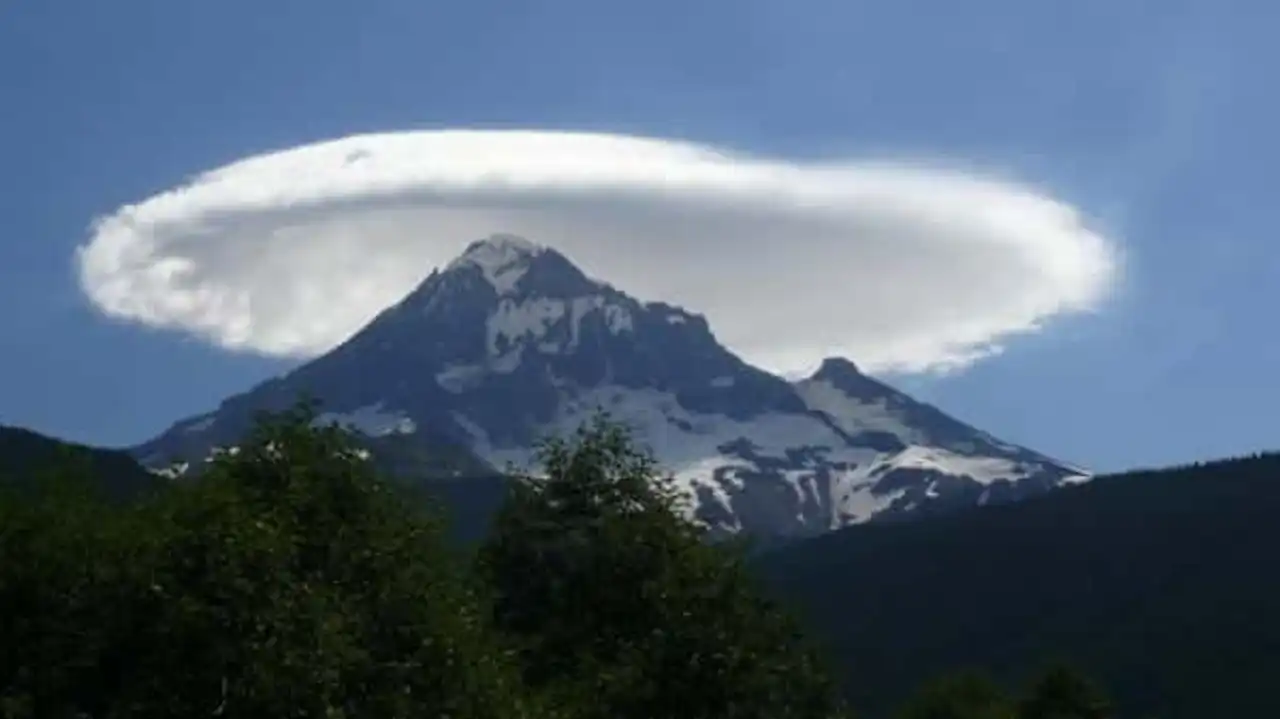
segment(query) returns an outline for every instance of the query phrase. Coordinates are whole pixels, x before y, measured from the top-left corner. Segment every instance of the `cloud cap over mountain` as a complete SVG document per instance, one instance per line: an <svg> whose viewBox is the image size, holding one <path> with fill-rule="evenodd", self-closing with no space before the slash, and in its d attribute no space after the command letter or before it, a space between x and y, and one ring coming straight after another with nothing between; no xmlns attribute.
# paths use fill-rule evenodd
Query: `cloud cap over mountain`
<svg viewBox="0 0 1280 719"><path fill-rule="evenodd" d="M1119 276L1114 245L1087 225L1078 209L1032 189L951 170L885 162L795 162L749 156L691 143L615 135L536 131L448 130L361 135L255 156L197 176L188 183L98 219L77 256L80 284L95 306L109 316L190 333L224 348L286 356L313 357L340 342L474 240L497 232L515 233L555 247L591 273L641 297L672 302L706 314L722 341L754 363L779 372L803 371L829 355L847 355L871 371L916 371L960 367L996 350L1009 335L1034 330L1056 315L1096 309Z"/></svg>

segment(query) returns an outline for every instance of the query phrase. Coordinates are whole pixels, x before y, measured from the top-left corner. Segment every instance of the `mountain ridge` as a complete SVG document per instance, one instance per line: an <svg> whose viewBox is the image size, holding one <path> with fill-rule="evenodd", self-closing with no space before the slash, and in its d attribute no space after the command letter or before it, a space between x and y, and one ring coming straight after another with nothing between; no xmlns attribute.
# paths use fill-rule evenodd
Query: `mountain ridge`
<svg viewBox="0 0 1280 719"><path fill-rule="evenodd" d="M0 488L24 491L41 488L45 481L76 480L88 475L94 479L94 487L111 500L127 500L163 485L163 480L147 470L125 451L70 442L24 428L0 424Z"/></svg>

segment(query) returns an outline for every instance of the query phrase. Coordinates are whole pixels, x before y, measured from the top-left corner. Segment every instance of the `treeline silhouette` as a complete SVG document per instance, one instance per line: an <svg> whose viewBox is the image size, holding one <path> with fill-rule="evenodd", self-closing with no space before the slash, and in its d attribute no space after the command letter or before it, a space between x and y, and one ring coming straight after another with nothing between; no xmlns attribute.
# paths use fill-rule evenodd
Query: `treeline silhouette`
<svg viewBox="0 0 1280 719"><path fill-rule="evenodd" d="M649 456L636 450L624 431L601 416L574 435L542 446L539 477L517 477L482 543L466 551L447 539L443 512L377 472L340 429L313 427L314 410L306 406L263 420L234 455L221 455L194 481L158 482L82 449L52 448L27 436L11 446L0 509L0 715L7 719L225 717L371 717L690 719L815 719L853 716L829 661L791 616L763 591L741 545L711 545L672 508L673 495ZM1113 713L1097 686L1060 665L1027 678L1012 695L978 672L960 672L902 693L896 714L906 719L1104 719ZM849 614L848 623L876 620Z"/></svg>

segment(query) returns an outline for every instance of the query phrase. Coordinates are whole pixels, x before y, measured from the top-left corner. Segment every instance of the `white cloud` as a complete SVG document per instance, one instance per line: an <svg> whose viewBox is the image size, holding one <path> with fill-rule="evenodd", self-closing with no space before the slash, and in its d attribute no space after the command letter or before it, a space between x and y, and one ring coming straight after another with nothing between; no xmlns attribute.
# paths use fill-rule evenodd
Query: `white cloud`
<svg viewBox="0 0 1280 719"><path fill-rule="evenodd" d="M1008 335L1035 330L1054 315L1095 309L1119 273L1113 246L1085 225L1078 210L1032 189L957 171L882 162L800 163L746 156L694 144L615 135L528 131L427 131L356 136L244 159L99 219L78 255L81 286L101 312L151 326L184 331L229 349L298 357L316 355L336 345L476 238L509 231L558 248L590 273L644 299L663 299L706 314L721 341L758 365L788 373L807 368L825 355L846 355L871 371L917 371L957 368L998 350Z"/></svg>

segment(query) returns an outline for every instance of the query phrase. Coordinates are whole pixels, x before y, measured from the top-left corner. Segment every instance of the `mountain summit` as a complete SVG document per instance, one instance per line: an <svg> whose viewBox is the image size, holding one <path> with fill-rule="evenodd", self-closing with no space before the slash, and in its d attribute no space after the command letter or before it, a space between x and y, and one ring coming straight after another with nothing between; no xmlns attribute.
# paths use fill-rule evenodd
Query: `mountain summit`
<svg viewBox="0 0 1280 719"><path fill-rule="evenodd" d="M770 538L806 536L869 520L915 516L993 502L1012 501L1089 477L1084 472L998 440L859 372L851 361L830 357L812 376L793 383L748 364L717 342L705 318L662 302L642 302L584 274L558 251L505 233L472 243L462 254L331 352L228 400L213 412L178 422L163 435L133 450L149 467L195 461L237 441L257 410L284 408L304 392L323 401L322 421L344 423L368 438L372 453L390 458L397 471L427 476L492 472L509 462L528 463L539 437L573 430L599 408L629 425L677 481L694 515L720 536L744 532Z"/></svg>
<svg viewBox="0 0 1280 719"><path fill-rule="evenodd" d="M471 243L459 257L449 264L447 272L469 267L479 271L499 295L511 294L537 257L547 252L547 248L515 235L500 234Z"/></svg>

